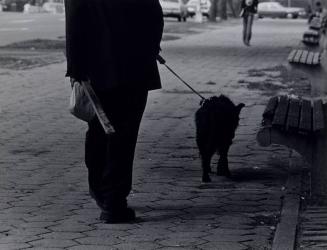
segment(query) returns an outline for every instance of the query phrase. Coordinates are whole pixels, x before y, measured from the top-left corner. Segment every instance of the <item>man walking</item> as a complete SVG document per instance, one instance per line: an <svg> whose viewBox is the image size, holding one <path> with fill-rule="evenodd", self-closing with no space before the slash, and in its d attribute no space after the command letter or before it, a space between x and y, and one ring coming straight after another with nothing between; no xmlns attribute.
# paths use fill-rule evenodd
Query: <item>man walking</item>
<svg viewBox="0 0 327 250"><path fill-rule="evenodd" d="M161 83L156 61L156 57L159 53L163 29L163 20L162 11L158 0L65 0L66 14L66 24L67 76L80 81L89 80L116 132L110 136L106 136L97 118L91 121L86 135L85 152L85 161L88 171L88 177L90 193L97 203L101 210L100 218L108 223L114 223L129 222L135 219L135 211L127 205L127 199L132 187L132 174L134 153L140 124L147 100L148 91L161 88Z"/></svg>

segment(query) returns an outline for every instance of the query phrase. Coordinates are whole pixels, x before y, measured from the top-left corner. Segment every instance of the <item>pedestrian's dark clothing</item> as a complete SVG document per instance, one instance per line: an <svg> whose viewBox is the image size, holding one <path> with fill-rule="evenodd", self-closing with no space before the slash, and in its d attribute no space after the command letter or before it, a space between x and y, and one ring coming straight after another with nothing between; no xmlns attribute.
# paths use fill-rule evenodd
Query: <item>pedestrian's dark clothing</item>
<svg viewBox="0 0 327 250"><path fill-rule="evenodd" d="M126 199L132 189L132 174L134 153L140 124L145 107L149 90L161 88L160 78L157 65L156 58L160 50L160 45L163 29L163 16L161 7L158 0L65 0L66 12L67 62L67 76L80 80L90 79L92 85L104 109L116 132L110 136L106 136L97 118L90 122L86 137L85 148L85 162L88 169L90 193L103 211L118 211L127 207Z"/></svg>
<svg viewBox="0 0 327 250"><path fill-rule="evenodd" d="M323 8L321 4L321 2L316 2L314 10L314 12L309 15L308 21L309 25L313 19L316 18L321 18L322 12L323 12Z"/></svg>
<svg viewBox="0 0 327 250"><path fill-rule="evenodd" d="M321 4L321 2L316 2L315 11L317 13L321 14L323 12L323 8Z"/></svg>
<svg viewBox="0 0 327 250"><path fill-rule="evenodd" d="M243 18L243 40L245 44L249 45L250 41L252 37L252 29L254 17L254 16L255 15L247 13Z"/></svg>
<svg viewBox="0 0 327 250"><path fill-rule="evenodd" d="M66 28L67 50L67 75L78 80L84 80L90 77L91 83L96 90L109 90L113 88L120 87L143 89L157 89L161 87L156 58L159 52L163 26L162 11L158 0L65 0L66 10Z"/></svg>
<svg viewBox="0 0 327 250"><path fill-rule="evenodd" d="M258 0L253 0L253 1L252 5L248 6L246 3L246 0L242 0L241 7L243 10L244 8L244 13L250 13L254 14L257 13Z"/></svg>
<svg viewBox="0 0 327 250"><path fill-rule="evenodd" d="M243 40L244 44L248 46L250 45L250 41L252 37L252 27L254 18L254 14L257 13L258 4L258 0L253 0L251 5L249 5L247 4L247 0L242 0L241 6L242 10L243 26Z"/></svg>

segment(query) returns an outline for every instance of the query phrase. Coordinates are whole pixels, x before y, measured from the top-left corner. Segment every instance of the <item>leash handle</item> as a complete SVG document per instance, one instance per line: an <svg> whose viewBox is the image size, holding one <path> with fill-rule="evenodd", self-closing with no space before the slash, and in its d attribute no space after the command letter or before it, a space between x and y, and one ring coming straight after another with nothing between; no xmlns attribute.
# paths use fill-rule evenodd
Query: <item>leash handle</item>
<svg viewBox="0 0 327 250"><path fill-rule="evenodd" d="M205 100L205 98L198 92L193 88L185 81L174 71L166 64L166 60L162 57L159 55L157 55L157 61L161 64L163 65L174 75L190 89L196 94L203 100Z"/></svg>
<svg viewBox="0 0 327 250"><path fill-rule="evenodd" d="M160 64L165 65L166 62L164 58L159 55L157 55L157 60Z"/></svg>

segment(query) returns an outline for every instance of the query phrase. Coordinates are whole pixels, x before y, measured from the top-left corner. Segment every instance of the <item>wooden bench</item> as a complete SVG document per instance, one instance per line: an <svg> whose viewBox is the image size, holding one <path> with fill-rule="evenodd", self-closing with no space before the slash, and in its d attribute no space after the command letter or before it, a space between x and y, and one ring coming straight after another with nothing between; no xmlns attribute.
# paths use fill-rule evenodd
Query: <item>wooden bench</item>
<svg viewBox="0 0 327 250"><path fill-rule="evenodd" d="M314 17L309 24L309 30L305 31L303 34L302 42L308 45L315 46L319 45L321 35L322 27L322 21L320 17Z"/></svg>
<svg viewBox="0 0 327 250"><path fill-rule="evenodd" d="M313 180L319 184L315 191L319 193L327 191L327 124L327 104L323 104L322 100L315 100L315 101L297 98L293 98L286 96L275 96L269 100L262 116L262 125L257 135L257 140L260 145L265 147L274 144L284 145L299 152L308 163L312 165L312 173Z"/></svg>
<svg viewBox="0 0 327 250"><path fill-rule="evenodd" d="M311 21L309 25L309 28L313 30L320 30L322 25L322 21L320 17L314 17Z"/></svg>
<svg viewBox="0 0 327 250"><path fill-rule="evenodd" d="M291 63L296 63L303 64L307 65L314 66L320 65L321 55L321 53L320 52L316 52L300 49L293 49L290 53L288 57L288 61Z"/></svg>
<svg viewBox="0 0 327 250"><path fill-rule="evenodd" d="M319 31L315 30L309 30L304 32L302 42L308 45L319 45L320 40L320 36L321 36Z"/></svg>
<svg viewBox="0 0 327 250"><path fill-rule="evenodd" d="M321 22L321 32L325 34L326 33L327 25L327 15L324 15Z"/></svg>

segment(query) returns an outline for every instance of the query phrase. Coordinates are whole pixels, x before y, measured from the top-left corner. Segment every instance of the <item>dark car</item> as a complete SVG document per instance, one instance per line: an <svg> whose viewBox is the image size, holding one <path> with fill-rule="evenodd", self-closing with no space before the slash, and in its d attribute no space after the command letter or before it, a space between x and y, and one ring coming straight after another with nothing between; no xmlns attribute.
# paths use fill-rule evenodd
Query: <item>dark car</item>
<svg viewBox="0 0 327 250"><path fill-rule="evenodd" d="M13 11L22 12L24 9L24 5L30 2L30 0L3 0L0 2L2 6L2 10L5 11Z"/></svg>

